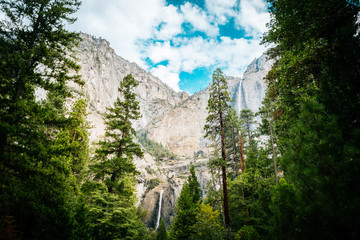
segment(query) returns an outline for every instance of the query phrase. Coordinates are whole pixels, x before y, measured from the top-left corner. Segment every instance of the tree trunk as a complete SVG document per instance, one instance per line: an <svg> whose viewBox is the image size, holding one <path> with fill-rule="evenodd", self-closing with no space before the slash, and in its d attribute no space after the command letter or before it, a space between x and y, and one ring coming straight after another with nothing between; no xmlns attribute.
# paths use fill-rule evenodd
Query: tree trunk
<svg viewBox="0 0 360 240"><path fill-rule="evenodd" d="M235 132L234 133L235 129L233 129L232 134L233 151L234 156L235 168L236 176L239 176L239 172L238 161L236 155L236 148L235 137L236 133Z"/></svg>
<svg viewBox="0 0 360 240"><path fill-rule="evenodd" d="M270 121L269 122L270 132L272 147L272 153L273 159L274 169L275 177L275 181L276 185L278 183L277 168L276 163L275 152L274 147L273 136L272 127Z"/></svg>
<svg viewBox="0 0 360 240"><path fill-rule="evenodd" d="M242 139L241 132L239 132L239 146L240 150L241 164L241 169L243 173L245 169L244 168L244 163L243 152L242 143Z"/></svg>
<svg viewBox="0 0 360 240"><path fill-rule="evenodd" d="M223 114L221 108L219 110L220 118L221 134L221 138L222 156L224 162L222 168L223 191L224 199L223 203L224 207L224 211L225 223L226 228L229 228L230 226L230 217L228 203L228 196L227 185L226 166L226 161L225 142L224 129Z"/></svg>
<svg viewBox="0 0 360 240"><path fill-rule="evenodd" d="M115 183L117 176L119 172L118 169L115 169L112 174L111 177L111 182L114 183ZM122 156L123 152L123 144L120 144L120 145L117 156L119 159ZM126 134L125 129L122 133L122 139L125 138ZM108 187L108 191L111 192L113 191L113 189L111 185ZM125 117L124 124L126 124L128 120L127 117L126 119Z"/></svg>

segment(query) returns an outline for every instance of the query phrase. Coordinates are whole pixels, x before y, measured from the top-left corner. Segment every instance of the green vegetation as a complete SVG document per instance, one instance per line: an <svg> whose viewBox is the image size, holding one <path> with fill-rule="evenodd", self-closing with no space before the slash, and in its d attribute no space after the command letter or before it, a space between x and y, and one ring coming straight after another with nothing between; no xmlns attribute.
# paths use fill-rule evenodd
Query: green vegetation
<svg viewBox="0 0 360 240"><path fill-rule="evenodd" d="M152 178L154 179L150 179L147 186L147 191L151 190L152 189L159 185L161 182L162 181L158 178Z"/></svg>
<svg viewBox="0 0 360 240"><path fill-rule="evenodd" d="M164 220L165 219L161 219L160 226L159 224L158 232L156 240L167 240L168 238L168 236Z"/></svg>
<svg viewBox="0 0 360 240"><path fill-rule="evenodd" d="M99 142L99 147L96 151L95 160L97 161L89 167L95 177L86 181L82 187L82 191L85 193L87 204L89 208L89 218L93 227L93 236L97 239L119 239L123 238L142 239L146 236L146 229L140 218L136 214L134 189L136 184L135 177L137 173L133 160L135 156L139 157L143 156L140 145L134 142L135 131L131 123L132 120L136 120L140 118L140 111L139 104L135 99L134 89L138 84L130 73L123 79L118 90L123 99L118 97L114 104L114 108L107 108L108 112L105 117L106 130L105 139Z"/></svg>
<svg viewBox="0 0 360 240"><path fill-rule="evenodd" d="M143 222L147 212L135 207L135 186L137 173L133 158L144 156L140 146L135 140L136 134L131 122L140 118L140 111L134 90L138 83L130 73L120 82L119 97L105 115L106 135L98 144L94 154L90 154L86 116L87 102L83 99L73 99L66 85L69 81L82 85L72 50L79 40L79 35L63 29L65 22L74 22L69 16L79 8L79 1L52 0L16 1L0 0L0 7L5 16L0 25L0 239L238 239L267 240L342 239L353 240L360 238L360 91L360 39L358 17L360 9L358 1L268 0L272 19L263 41L272 46L268 54L276 61L267 76L268 91L259 115L263 118L259 128L254 130L254 113L244 108L239 115L228 106L230 100L225 77L220 69L215 70L211 87L205 131L213 149L209 165L211 180L207 187L207 195L203 199L193 164L178 198L174 217L168 233L163 218L157 233L146 228ZM138 140L158 160L175 157L163 146L150 140L143 133ZM46 90L46 97L41 101L36 99L35 92L38 88ZM161 183L159 178L149 180L148 189L152 189ZM68 110L64 105L67 100L74 103ZM268 136L267 140L259 141L259 134ZM154 171L147 167L149 173Z"/></svg>
<svg viewBox="0 0 360 240"><path fill-rule="evenodd" d="M148 167L145 167L145 171L146 170L148 174L155 174L156 172L156 171Z"/></svg>
<svg viewBox="0 0 360 240"><path fill-rule="evenodd" d="M220 69L216 69L213 74L213 79L210 88L210 94L207 107L208 115L206 119L206 123L204 128L205 132L205 137L210 139L213 143L214 150L213 154L215 158L211 166L216 168L220 168L222 173L223 205L226 229L230 227L230 216L228 204L227 176L227 171L225 137L225 122L224 124L225 117L230 108L229 101L230 103L229 91L226 79ZM221 158L219 157L221 151Z"/></svg>
<svg viewBox="0 0 360 240"><path fill-rule="evenodd" d="M171 152L165 147L163 145L152 140L147 137L148 134L147 133L143 133L138 136L138 140L141 145L146 149L149 154L153 156L159 161L164 159L165 158L175 159L176 157L176 155Z"/></svg>
<svg viewBox="0 0 360 240"><path fill-rule="evenodd" d="M83 129L83 113L81 109L75 109L70 116L64 105L65 98L71 95L66 88L66 83L70 80L82 85L79 77L76 73L79 68L72 56L66 53L71 52L78 40L78 35L64 29L65 22L74 22L69 16L78 9L80 3L76 1L27 1L23 0L15 1L4 0L0 2L0 9L3 14L0 24L0 167L0 236L5 238L44 239L74 239L86 235L87 221L80 216L84 213L85 206L78 188L76 177L81 177L79 173L85 161L82 154L86 154L87 148L73 149L78 144L86 144L87 138L86 133L82 131L74 137L74 132L78 129ZM47 98L40 103L35 99L35 88L41 88L47 91ZM72 70L75 74L68 74Z"/></svg>
<svg viewBox="0 0 360 240"><path fill-rule="evenodd" d="M195 170L192 164L190 170L190 175L187 180L184 184L177 202L175 211L176 215L171 226L169 233L171 239L179 240L182 239L190 239L191 230L192 226L196 223L196 218L199 207L200 199L201 201L199 182L198 184L197 178L195 174Z"/></svg>

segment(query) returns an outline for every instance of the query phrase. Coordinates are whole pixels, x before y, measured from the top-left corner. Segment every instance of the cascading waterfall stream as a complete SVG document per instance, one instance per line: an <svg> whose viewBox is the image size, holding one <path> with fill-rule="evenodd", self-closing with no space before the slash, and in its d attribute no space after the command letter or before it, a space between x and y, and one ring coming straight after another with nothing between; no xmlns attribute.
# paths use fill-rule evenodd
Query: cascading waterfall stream
<svg viewBox="0 0 360 240"><path fill-rule="evenodd" d="M163 190L161 190L160 193L159 204L159 208L157 222L155 230L158 229L160 222L161 207L162 205L162 198Z"/></svg>

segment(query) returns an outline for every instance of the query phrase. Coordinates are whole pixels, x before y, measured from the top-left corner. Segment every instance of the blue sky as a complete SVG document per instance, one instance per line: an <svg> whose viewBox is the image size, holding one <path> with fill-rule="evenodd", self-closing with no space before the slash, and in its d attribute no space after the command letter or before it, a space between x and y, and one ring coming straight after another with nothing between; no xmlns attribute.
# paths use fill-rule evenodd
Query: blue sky
<svg viewBox="0 0 360 240"><path fill-rule="evenodd" d="M255 58L260 56L266 50L264 46L260 45L261 37L267 29L265 24L270 20L265 0L143 0L84 0L80 9L75 15L79 20L69 28L72 30L84 32L107 39L118 55L128 60L136 63L156 76L176 91L185 91L191 94L204 88L209 84L213 70L220 67L226 75L237 76L242 76L246 66Z"/></svg>

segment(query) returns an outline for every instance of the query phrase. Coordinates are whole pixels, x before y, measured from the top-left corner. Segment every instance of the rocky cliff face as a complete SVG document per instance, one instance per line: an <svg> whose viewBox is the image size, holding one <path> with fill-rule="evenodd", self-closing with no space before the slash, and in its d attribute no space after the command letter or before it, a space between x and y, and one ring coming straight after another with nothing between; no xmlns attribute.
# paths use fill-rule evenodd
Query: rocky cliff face
<svg viewBox="0 0 360 240"><path fill-rule="evenodd" d="M188 94L182 92L178 93L172 90L161 81L138 66L116 55L114 51L106 40L100 38L96 38L86 34L81 34L83 39L76 51L78 62L81 67L80 73L85 83L83 89L69 83L69 87L79 95L85 97L89 103L88 110L88 119L93 127L90 130L90 141L94 144L104 136L105 130L103 115L106 111L106 108L111 107L118 96L118 89L120 82L130 72L139 83L139 85L135 90L140 106L142 117L141 119L133 123L136 130L138 131L142 129L157 117L165 114L189 98ZM143 159L135 159L136 166L140 173L138 177L137 191L138 203L142 205L149 213L149 226L154 227L155 225L154 218L159 196L159 191L164 188L164 209L162 214L169 224L171 212L175 204L176 198L181 187L169 184L166 175L162 172L158 162L153 157L146 153ZM161 183L151 190L151 180L156 180Z"/></svg>
<svg viewBox="0 0 360 240"><path fill-rule="evenodd" d="M228 83L231 94L231 97L234 102L230 104L239 114L242 109L250 109L254 112L257 112L259 110L262 101L265 96L266 89L267 87L263 78L265 77L267 73L271 68L272 62L266 60L266 56L262 55L261 57L256 59L251 62L244 73L242 78L228 77Z"/></svg>
<svg viewBox="0 0 360 240"><path fill-rule="evenodd" d="M155 227L158 212L160 191L164 189L161 215L168 226L173 215L174 206L183 184L189 173L190 163L195 164L196 174L203 190L210 178L207 166L208 158L195 158L194 155L203 156L208 153L206 148L207 142L204 138L203 128L207 114L206 108L209 95L208 89L204 89L190 97L184 92L176 93L158 79L136 65L116 55L114 51L106 40L82 34L83 40L77 50L77 56L81 69L80 73L86 84L82 89L70 84L69 87L79 94L85 96L89 104L89 112L88 119L93 127L90 131L90 141L96 142L103 136L105 127L103 117L107 107L111 107L118 96L118 87L121 80L130 72L139 83L136 91L140 105L142 117L139 121L134 122L135 130L140 131L147 131L149 138L162 144L178 156L176 159L164 159L158 162L153 157L146 153L144 158L134 160L139 172L137 188L138 203L148 212L148 226ZM266 86L263 79L271 65L263 56L251 63L244 74L243 78L228 77L229 86L231 91L231 95L234 101L233 106L238 112L245 107L257 111L265 94Z"/></svg>
<svg viewBox="0 0 360 240"><path fill-rule="evenodd" d="M149 133L149 137L155 141L161 143L173 152L178 155L186 156L190 157L199 152L207 152L206 143L208 142L203 138L204 134L203 130L207 114L206 108L209 96L209 89L204 89L187 99L181 104L177 106L159 118L156 118L144 128ZM233 101L231 105L239 114L242 109L250 109L254 112L258 111L265 96L266 86L264 79L263 79L271 67L271 62L267 61L265 55L259 58L254 60L247 68L244 74L243 78L227 77L231 97Z"/></svg>
<svg viewBox="0 0 360 240"><path fill-rule="evenodd" d="M209 96L208 89L204 89L187 99L181 104L162 116L157 118L156 118L145 127L145 131L148 132L148 137L153 140L169 148L175 155L192 157L196 152L205 148L205 141L203 137L204 134L203 129L207 115L206 109Z"/></svg>
<svg viewBox="0 0 360 240"><path fill-rule="evenodd" d="M80 73L86 83L84 89L76 89L84 93L90 105L90 120L94 123L94 127L91 131L91 140L96 141L104 134L104 126L102 120L102 116L106 111L106 107L111 107L118 96L118 89L120 82L130 72L139 83L139 85L136 89L142 115L142 118L134 124L136 130L142 129L157 116L161 116L169 111L189 97L185 92L178 93L172 90L168 87L160 80L139 67L137 64L130 62L116 55L114 51L106 40L100 38L96 38L86 34L81 34L83 40L77 50L77 54L78 62L81 67Z"/></svg>

